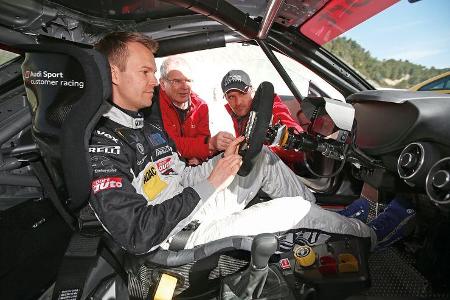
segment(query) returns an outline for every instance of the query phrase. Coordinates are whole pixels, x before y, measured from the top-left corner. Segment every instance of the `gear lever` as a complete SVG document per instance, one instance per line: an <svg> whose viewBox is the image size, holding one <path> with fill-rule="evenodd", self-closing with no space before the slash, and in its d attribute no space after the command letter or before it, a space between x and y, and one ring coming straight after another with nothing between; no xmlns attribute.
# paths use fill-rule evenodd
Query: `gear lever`
<svg viewBox="0 0 450 300"><path fill-rule="evenodd" d="M264 233L266 234L260 234L256 236L253 240L251 250L251 265L256 269L263 269L267 267L270 256L274 254L277 249L278 245L278 241L276 237L272 234Z"/></svg>
<svg viewBox="0 0 450 300"><path fill-rule="evenodd" d="M267 278L269 268L268 267L268 262L272 254L274 254L278 247L278 240L273 234L265 233L254 236L251 249L251 259L250 266L244 271L231 276L225 279L224 280L221 290L221 299L225 299L229 300L233 299L257 299L261 294Z"/></svg>

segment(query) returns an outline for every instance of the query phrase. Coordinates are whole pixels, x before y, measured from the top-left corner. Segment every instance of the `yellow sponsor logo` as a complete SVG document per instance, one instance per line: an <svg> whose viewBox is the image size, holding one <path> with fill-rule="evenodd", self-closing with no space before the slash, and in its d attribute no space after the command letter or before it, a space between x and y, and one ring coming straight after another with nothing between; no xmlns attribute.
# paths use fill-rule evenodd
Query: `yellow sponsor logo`
<svg viewBox="0 0 450 300"><path fill-rule="evenodd" d="M156 166L152 164L144 170L143 183L143 190L149 201L153 200L167 187L167 183L161 179L158 173Z"/></svg>

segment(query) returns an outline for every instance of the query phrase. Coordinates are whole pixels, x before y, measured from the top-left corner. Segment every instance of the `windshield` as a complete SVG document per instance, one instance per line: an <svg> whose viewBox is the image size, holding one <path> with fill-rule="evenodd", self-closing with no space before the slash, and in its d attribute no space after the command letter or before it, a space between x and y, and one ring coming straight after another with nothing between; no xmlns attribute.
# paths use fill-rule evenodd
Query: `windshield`
<svg viewBox="0 0 450 300"><path fill-rule="evenodd" d="M17 54L0 49L0 66L1 66L6 63L10 61L18 56L18 54Z"/></svg>
<svg viewBox="0 0 450 300"><path fill-rule="evenodd" d="M236 43L229 43L225 47L186 53L181 55L188 62L192 69L193 79L192 90L208 103L210 116L210 129L212 134L222 131L235 132L230 118L224 107L226 103L220 83L224 75L229 71L235 69L243 70L248 73L255 90L262 81L270 81L274 86L275 92L288 107L292 116L296 117L299 111L299 103L295 100L294 96L259 46ZM302 95L323 95L344 101L344 96L323 79L303 65L280 53L275 53ZM157 57L156 61L159 68L163 59Z"/></svg>
<svg viewBox="0 0 450 300"><path fill-rule="evenodd" d="M375 87L380 88L408 89L431 78L444 73L450 71L450 36L448 32L450 25L450 1L446 0L420 1L408 1L404 0L397 3L348 31L339 37L325 44L325 48L351 66Z"/></svg>

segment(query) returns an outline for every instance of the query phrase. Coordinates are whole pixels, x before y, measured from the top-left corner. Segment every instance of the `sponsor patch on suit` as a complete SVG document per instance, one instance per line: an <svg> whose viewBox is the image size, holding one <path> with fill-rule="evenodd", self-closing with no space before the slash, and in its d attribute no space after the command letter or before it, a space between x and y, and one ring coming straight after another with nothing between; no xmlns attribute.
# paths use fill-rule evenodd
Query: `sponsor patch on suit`
<svg viewBox="0 0 450 300"><path fill-rule="evenodd" d="M119 155L121 151L121 147L119 146L115 146L97 145L93 145L89 146L89 152L92 153L96 153L115 154Z"/></svg>
<svg viewBox="0 0 450 300"><path fill-rule="evenodd" d="M106 166L109 160L110 159L104 156L92 156L90 160L91 160L91 166L94 168L101 168Z"/></svg>
<svg viewBox="0 0 450 300"><path fill-rule="evenodd" d="M118 139L108 133L105 132L100 130L96 130L96 132L98 135L103 136L115 142L116 143L118 143Z"/></svg>
<svg viewBox="0 0 450 300"><path fill-rule="evenodd" d="M154 151L156 158L158 158L162 156L168 156L165 154L171 154L172 150L173 150L171 146L167 145L160 147L155 149Z"/></svg>
<svg viewBox="0 0 450 300"><path fill-rule="evenodd" d="M163 173L170 168L172 160L172 156L164 158L156 162L157 169L162 173Z"/></svg>
<svg viewBox="0 0 450 300"><path fill-rule="evenodd" d="M167 186L167 183L161 179L159 175L158 170L154 163L152 163L144 170L144 174L142 183L143 191L149 200L150 201L154 200Z"/></svg>
<svg viewBox="0 0 450 300"><path fill-rule="evenodd" d="M157 146L167 143L167 140L159 133L153 133L148 135L148 139L151 144L156 147Z"/></svg>
<svg viewBox="0 0 450 300"><path fill-rule="evenodd" d="M122 188L122 178L120 177L103 177L105 178L100 178L92 181L91 186L93 193L95 194L98 192L111 189L115 189Z"/></svg>

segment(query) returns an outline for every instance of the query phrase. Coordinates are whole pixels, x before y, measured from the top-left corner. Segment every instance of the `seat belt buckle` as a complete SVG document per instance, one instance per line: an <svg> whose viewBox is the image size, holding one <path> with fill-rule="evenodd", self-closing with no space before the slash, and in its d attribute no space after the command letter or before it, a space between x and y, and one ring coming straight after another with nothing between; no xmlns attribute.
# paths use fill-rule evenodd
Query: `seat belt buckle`
<svg viewBox="0 0 450 300"><path fill-rule="evenodd" d="M101 223L100 223L91 207L87 205L81 209L79 213L78 220L78 225L79 231L81 234L90 235L100 235L104 231Z"/></svg>

